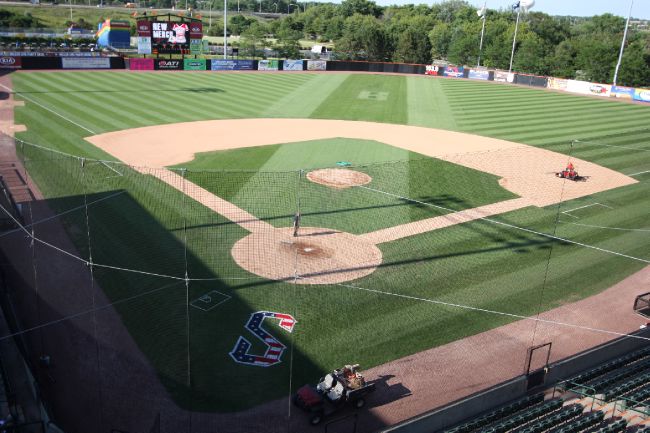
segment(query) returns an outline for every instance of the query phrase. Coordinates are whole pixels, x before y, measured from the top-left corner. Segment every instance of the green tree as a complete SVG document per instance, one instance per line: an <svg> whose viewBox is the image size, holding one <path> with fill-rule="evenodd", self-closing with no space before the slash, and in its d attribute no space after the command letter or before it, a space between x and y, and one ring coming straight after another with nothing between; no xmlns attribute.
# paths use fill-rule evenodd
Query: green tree
<svg viewBox="0 0 650 433"><path fill-rule="evenodd" d="M340 13L346 17L350 17L356 14L365 15L369 15L375 17L381 16L382 12L382 8L378 6L375 2L368 0L343 0L340 5Z"/></svg>
<svg viewBox="0 0 650 433"><path fill-rule="evenodd" d="M387 39L386 34L382 25L374 16L356 14L346 19L342 37L336 42L336 49L345 57L353 59L376 61L385 61L387 58Z"/></svg>
<svg viewBox="0 0 650 433"><path fill-rule="evenodd" d="M446 23L438 23L429 33L429 39L431 47L431 55L433 59L447 59L448 54L453 35L452 27Z"/></svg>
<svg viewBox="0 0 650 433"><path fill-rule="evenodd" d="M259 55L263 55L264 41L265 34L266 32L264 26L258 22L254 22L241 34L241 47L247 55L254 58Z"/></svg>

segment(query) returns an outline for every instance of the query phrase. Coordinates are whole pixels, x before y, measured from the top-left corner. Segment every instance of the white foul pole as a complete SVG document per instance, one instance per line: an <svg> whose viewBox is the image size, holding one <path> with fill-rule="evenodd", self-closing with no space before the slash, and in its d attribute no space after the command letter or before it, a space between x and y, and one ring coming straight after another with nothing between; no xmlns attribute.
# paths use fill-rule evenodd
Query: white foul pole
<svg viewBox="0 0 650 433"><path fill-rule="evenodd" d="M224 0L224 49L223 58L227 60L227 0Z"/></svg>
<svg viewBox="0 0 650 433"><path fill-rule="evenodd" d="M512 70L514 55L516 43L516 39L518 30L519 19L520 19L521 8L522 7L518 6L516 25L514 34L513 41L511 56L509 69L509 73L513 71Z"/></svg>
<svg viewBox="0 0 650 433"><path fill-rule="evenodd" d="M486 22L486 4L487 0L486 0L482 9L480 12L481 17L482 21L482 28L480 42L479 52L477 64L477 67L480 67L480 63L482 51L483 42L484 38L484 34Z"/></svg>
<svg viewBox="0 0 650 433"><path fill-rule="evenodd" d="M613 85L616 86L617 84L619 70L622 62L622 58L624 53L625 42L626 42L629 25L629 23L631 16L634 0L631 1L629 12L626 23L623 39L621 44L620 51L617 63L613 80Z"/></svg>

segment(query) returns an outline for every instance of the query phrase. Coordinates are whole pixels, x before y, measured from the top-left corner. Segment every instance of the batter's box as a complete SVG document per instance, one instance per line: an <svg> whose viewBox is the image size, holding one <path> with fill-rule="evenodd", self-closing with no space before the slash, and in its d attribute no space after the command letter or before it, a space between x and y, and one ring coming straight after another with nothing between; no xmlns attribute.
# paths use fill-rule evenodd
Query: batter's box
<svg viewBox="0 0 650 433"><path fill-rule="evenodd" d="M222 293L215 290L209 292L190 302L190 305L194 307L203 311L209 311L221 304L231 299L231 296Z"/></svg>
<svg viewBox="0 0 650 433"><path fill-rule="evenodd" d="M361 91L358 97L356 98L360 99L371 100L381 101L385 101L388 99L389 93L390 92L381 92L365 91Z"/></svg>

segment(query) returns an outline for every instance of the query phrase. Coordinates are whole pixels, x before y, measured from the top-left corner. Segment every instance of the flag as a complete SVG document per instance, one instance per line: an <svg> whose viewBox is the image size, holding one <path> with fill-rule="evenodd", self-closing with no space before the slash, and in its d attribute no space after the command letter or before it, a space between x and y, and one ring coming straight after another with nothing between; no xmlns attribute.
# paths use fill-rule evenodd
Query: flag
<svg viewBox="0 0 650 433"><path fill-rule="evenodd" d="M512 5L512 9L515 10L519 8L520 7L520 3L522 2L518 1L516 2Z"/></svg>

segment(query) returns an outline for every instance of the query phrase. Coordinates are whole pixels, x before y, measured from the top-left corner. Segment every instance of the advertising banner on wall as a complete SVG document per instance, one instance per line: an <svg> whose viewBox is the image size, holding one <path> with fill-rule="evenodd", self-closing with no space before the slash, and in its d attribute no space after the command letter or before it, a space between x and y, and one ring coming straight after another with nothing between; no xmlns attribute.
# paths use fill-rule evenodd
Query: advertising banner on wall
<svg viewBox="0 0 650 433"><path fill-rule="evenodd" d="M277 60L259 60L258 63L258 70L261 71L275 71L279 70L279 61Z"/></svg>
<svg viewBox="0 0 650 433"><path fill-rule="evenodd" d="M445 68L443 73L445 77L449 77L462 78L464 74L464 67L460 66L452 66L450 65Z"/></svg>
<svg viewBox="0 0 650 433"><path fill-rule="evenodd" d="M129 70L154 70L154 59L150 58L130 58L129 61Z"/></svg>
<svg viewBox="0 0 650 433"><path fill-rule="evenodd" d="M184 65L183 69L186 70L198 70L205 71L207 68L207 63L205 59L185 59L184 61Z"/></svg>
<svg viewBox="0 0 650 433"><path fill-rule="evenodd" d="M138 54L151 54L152 50L151 38L149 37L144 37L138 36L137 39Z"/></svg>
<svg viewBox="0 0 650 433"><path fill-rule="evenodd" d="M327 62L323 60L308 60L307 65L307 70L312 71L325 71L326 69L326 64Z"/></svg>
<svg viewBox="0 0 650 433"><path fill-rule="evenodd" d="M303 61L301 60L284 60L283 63L283 70L288 71L302 71L303 69Z"/></svg>
<svg viewBox="0 0 650 433"><path fill-rule="evenodd" d="M650 102L650 89L635 89L633 99L637 101L646 102Z"/></svg>
<svg viewBox="0 0 650 433"><path fill-rule="evenodd" d="M489 80L489 75L490 75L488 70L475 70L473 69L469 71L468 79L483 80Z"/></svg>
<svg viewBox="0 0 650 433"><path fill-rule="evenodd" d="M211 63L211 71L230 70L254 70L254 60L244 60L212 59L210 63Z"/></svg>
<svg viewBox="0 0 650 433"><path fill-rule="evenodd" d="M62 60L62 69L110 69L110 59L106 57L102 58L94 58L64 57L60 60Z"/></svg>
<svg viewBox="0 0 650 433"><path fill-rule="evenodd" d="M567 79L563 79L559 78L549 77L548 80L547 84L547 88L551 89L560 90L565 90L567 89L568 81Z"/></svg>
<svg viewBox="0 0 650 433"><path fill-rule="evenodd" d="M425 71L425 75L432 75L436 76L441 74L439 73L445 69L437 65L426 65Z"/></svg>
<svg viewBox="0 0 650 433"><path fill-rule="evenodd" d="M183 61L179 60L156 59L154 63L154 70L183 70Z"/></svg>
<svg viewBox="0 0 650 433"><path fill-rule="evenodd" d="M634 97L635 89L630 87L616 86L612 86L611 89L610 96L612 97L624 99L633 99Z"/></svg>
<svg viewBox="0 0 650 433"><path fill-rule="evenodd" d="M568 80L567 85L566 91L574 93L589 95L594 95L598 96L609 97L611 92L611 85L594 83L584 81L572 80Z"/></svg>
<svg viewBox="0 0 650 433"><path fill-rule="evenodd" d="M494 80L494 81L501 82L510 82L508 81L509 75L509 73L504 71L495 71Z"/></svg>
<svg viewBox="0 0 650 433"><path fill-rule="evenodd" d="M0 56L0 69L20 69L22 66L21 57L15 56Z"/></svg>

